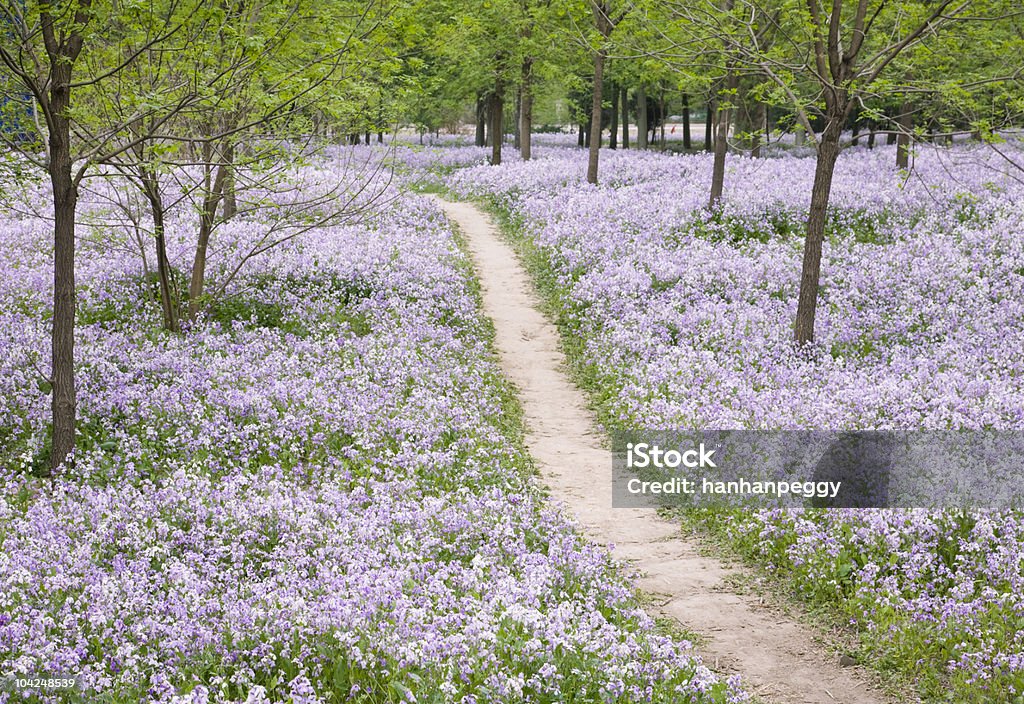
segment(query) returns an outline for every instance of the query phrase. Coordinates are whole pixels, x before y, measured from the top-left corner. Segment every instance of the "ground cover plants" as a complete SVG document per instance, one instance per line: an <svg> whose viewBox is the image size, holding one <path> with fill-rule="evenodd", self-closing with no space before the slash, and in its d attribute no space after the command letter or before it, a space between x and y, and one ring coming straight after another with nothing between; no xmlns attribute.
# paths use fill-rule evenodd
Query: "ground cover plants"
<svg viewBox="0 0 1024 704"><path fill-rule="evenodd" d="M78 262L79 301L77 337L80 433L72 463L51 481L35 476L46 463L48 385L39 369L49 353L45 331L50 294L46 221L29 211L47 196L43 183L20 183L20 205L0 216L0 673L58 673L81 678L77 693L28 692L30 702L221 702L726 702L746 699L735 684L720 681L691 654L689 644L659 635L604 549L589 545L534 486L513 396L498 372L467 264L455 234L431 200L391 189L373 215L351 224L318 227L251 260L233 283L179 334L162 331L159 298L125 232L104 226L115 180L95 185L79 206L83 230ZM233 219L219 230L208 278L221 279L274 215L265 209ZM171 261L175 268L188 253L193 211L182 205L166 221ZM340 179L331 160L299 168L319 180ZM4 683L0 702L25 701Z"/></svg>
<svg viewBox="0 0 1024 704"><path fill-rule="evenodd" d="M464 168L445 175L444 185L460 196L484 199L500 213L528 256L607 428L1019 429L1024 419L1024 235L1024 191L1019 170L984 144L918 150L910 171L894 168L892 149L847 149L839 159L830 206L816 341L810 355L791 343L813 160L787 156L757 159L730 155L724 198L716 210L706 208L712 158L703 154L671 156L647 152L604 152L604 184L586 185L582 152L570 149L539 150L532 161ZM1024 589L1023 526L1019 513L892 511L718 513L709 519L746 555L783 578L804 598L833 610L859 630L864 661L909 676L930 700L1024 702ZM1020 164L1024 153L1012 143L1000 149Z"/></svg>
<svg viewBox="0 0 1024 704"><path fill-rule="evenodd" d="M511 264L478 211L425 199L428 192L487 200L524 252L606 427L1024 429L1024 152L1017 141L1024 114L1024 15L1019 0L732 0L699 4L680 0L268 0L256 2L0 0L0 701L166 702L741 702L739 685L702 669L686 642L658 636L622 573L539 493L530 472L567 477L557 452L530 460L524 446L557 420L558 407L537 413L520 366L562 377L546 348L551 336L518 329L521 355L497 355L489 341L536 314L496 268L481 265L478 284L442 211L466 223L466 241ZM863 658L910 676L929 697L1024 703L1019 516L969 513L704 515L739 549L863 631ZM760 657L743 658L709 634L708 652L761 688L803 701L825 686L855 686L838 667L779 647L782 631L760 625ZM569 511L595 506L591 465L576 467ZM560 444L605 457L581 412ZM502 281L494 332L479 311L477 288ZM549 382L545 405L578 407L576 390ZM76 684L64 692L11 682L10 675ZM531 401L522 413L498 361ZM672 579L676 595L696 588Z"/></svg>

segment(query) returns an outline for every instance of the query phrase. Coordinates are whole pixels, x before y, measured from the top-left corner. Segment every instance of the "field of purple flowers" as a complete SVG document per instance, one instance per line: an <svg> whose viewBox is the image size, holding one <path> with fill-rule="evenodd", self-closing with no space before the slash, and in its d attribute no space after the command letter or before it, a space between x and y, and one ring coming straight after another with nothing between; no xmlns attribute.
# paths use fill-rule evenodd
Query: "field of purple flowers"
<svg viewBox="0 0 1024 704"><path fill-rule="evenodd" d="M840 157L833 194L814 354L797 353L790 341L796 306L803 230L815 166L811 159L728 157L725 199L716 213L705 208L712 161L706 154L677 156L632 152L602 152L603 185L584 184L585 155L573 149L538 149L538 159L495 167L474 166L471 149L452 150L441 173L446 186L461 196L483 198L506 217L564 331L578 371L594 393L605 425L639 428L830 428L1006 429L1024 427L1024 172L987 146L920 150L909 173L895 170L892 149L849 149ZM863 660L914 678L923 694L942 701L1024 702L1024 520L1017 514L837 510L740 514L715 519L741 551L786 580L798 593L849 620L859 631ZM1024 166L1024 150L1003 144L1010 159ZM430 156L414 157L416 167L430 172Z"/></svg>
<svg viewBox="0 0 1024 704"><path fill-rule="evenodd" d="M689 653L689 644L658 635L604 550L587 544L536 490L522 445L516 405L491 356L489 326L478 312L474 285L456 237L430 200L396 193L386 207L358 224L318 228L251 261L230 289L180 335L161 331L159 301L127 234L109 226L108 207L118 183L100 183L80 206L84 226L78 266L80 301L77 352L81 435L73 464L51 486L31 474L45 454L48 389L41 372L49 355L46 327L51 294L49 225L24 211L45 199L45 187L21 183L20 208L0 214L0 674L78 676L88 702L292 702L718 702L746 700L733 683L720 682ZM210 279L223 276L239 253L268 227L263 216L239 217L218 231ZM168 220L172 264L184 268L195 214L183 205ZM342 178L329 163L313 167L319 179ZM22 700L0 685L0 703Z"/></svg>

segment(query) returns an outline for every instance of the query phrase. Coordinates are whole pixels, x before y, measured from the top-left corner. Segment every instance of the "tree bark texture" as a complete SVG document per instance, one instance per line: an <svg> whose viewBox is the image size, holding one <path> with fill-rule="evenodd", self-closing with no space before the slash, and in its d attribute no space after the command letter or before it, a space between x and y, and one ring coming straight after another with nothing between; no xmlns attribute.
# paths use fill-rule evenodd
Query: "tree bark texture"
<svg viewBox="0 0 1024 704"><path fill-rule="evenodd" d="M704 151L709 152L713 150L713 116L715 113L715 100L709 100L706 107L704 146Z"/></svg>
<svg viewBox="0 0 1024 704"><path fill-rule="evenodd" d="M213 151L207 142L204 146L206 161L205 187L200 215L200 224L189 289L189 302L188 313L189 319L193 319L199 311L201 298L203 294L205 283L205 274L209 241L214 227L217 208L223 194L223 185L226 174L224 163L213 163ZM358 133L356 139L358 144Z"/></svg>
<svg viewBox="0 0 1024 704"><path fill-rule="evenodd" d="M898 168L903 169L909 169L910 135L913 128L913 121L912 106L905 102L902 106L899 121L899 132L897 138L896 163Z"/></svg>
<svg viewBox="0 0 1024 704"><path fill-rule="evenodd" d="M690 117L689 96L685 91L682 95L682 108L683 130L683 143L684 149L689 150L692 148L691 133Z"/></svg>
<svg viewBox="0 0 1024 704"><path fill-rule="evenodd" d="M504 130L504 105L503 94L504 88L499 80L489 98L489 114L491 146L491 164L496 166L501 164L501 153Z"/></svg>
<svg viewBox="0 0 1024 704"><path fill-rule="evenodd" d="M149 204L154 226L154 233L157 261L157 271L164 329L173 332L179 332L179 325L177 304L171 282L169 259L167 253L165 231L165 209L159 185L158 175L151 169L143 166L142 173L143 191Z"/></svg>
<svg viewBox="0 0 1024 704"><path fill-rule="evenodd" d="M476 118L475 141L475 146L480 147L486 146L486 110L484 96L478 95L476 102Z"/></svg>
<svg viewBox="0 0 1024 704"><path fill-rule="evenodd" d="M641 85L636 89L637 111L636 109L637 125L637 149L646 149L648 145L648 129L647 102L645 88Z"/></svg>
<svg viewBox="0 0 1024 704"><path fill-rule="evenodd" d="M751 135L750 139L751 143L751 157L756 158L760 158L762 149L762 131L764 127L766 119L766 108L763 102L757 101L754 108L754 114L751 127Z"/></svg>
<svg viewBox="0 0 1024 704"><path fill-rule="evenodd" d="M794 338L797 344L802 345L813 341L824 235L827 218L827 210L836 162L840 151L840 138L845 117L845 109L836 110L830 114L825 129L820 138L805 241L797 314L794 327Z"/></svg>
<svg viewBox="0 0 1024 704"><path fill-rule="evenodd" d="M714 210L721 198L724 188L725 165L728 147L728 136L731 114L735 110L730 110L729 103L724 100L719 101L716 122L717 132L714 145L714 157L712 178L709 201L709 208ZM731 97L738 83L738 79L735 73L731 71L726 76L726 86Z"/></svg>
<svg viewBox="0 0 1024 704"><path fill-rule="evenodd" d="M79 190L72 177L72 166L69 119L71 67L55 57L51 72L50 106L51 112L48 142L50 154L48 168L53 190L54 226L54 300L51 369L52 395L51 407L52 423L52 448L50 460L50 473L54 472L70 455L75 445L76 407L76 389L74 369L74 341L76 306L75 281L75 215Z"/></svg>
<svg viewBox="0 0 1024 704"><path fill-rule="evenodd" d="M603 76L605 57L604 48L594 52L593 99L591 109L590 139L588 160L587 181L592 184L597 184L602 126L602 110Z"/></svg>
<svg viewBox="0 0 1024 704"><path fill-rule="evenodd" d="M627 88L623 87L620 95L621 109L622 149L629 149L629 115L628 92Z"/></svg>
<svg viewBox="0 0 1024 704"><path fill-rule="evenodd" d="M521 154L521 132L520 127L522 112L522 85L517 87L516 94L514 118L515 123L513 131L514 135L513 148Z"/></svg>
<svg viewBox="0 0 1024 704"><path fill-rule="evenodd" d="M522 94L519 117L520 153L523 160L530 160L532 155L532 132L533 110L532 59L528 57L523 59L521 70Z"/></svg>
<svg viewBox="0 0 1024 704"><path fill-rule="evenodd" d="M613 150L617 149L618 133L619 90L613 83L608 87L611 94L610 124L609 127L609 148Z"/></svg>
<svg viewBox="0 0 1024 704"><path fill-rule="evenodd" d="M90 19L91 0L81 0L75 11L75 27L65 36L55 33L50 7L44 5L39 14L48 65L48 74L44 82L40 79L36 84L36 95L47 121L48 139L47 169L53 192L54 234L54 291L51 342L51 415L52 429L49 467L43 470L44 476L52 476L74 451L77 408L74 357L76 302L75 277L75 218L78 195L78 184L72 174L71 125L70 121L72 70L84 44L83 32Z"/></svg>
<svg viewBox="0 0 1024 704"><path fill-rule="evenodd" d="M229 220L237 214L237 203L235 183L235 154L234 145L230 143L224 148L224 162L226 169L224 184L223 209L223 216L225 220Z"/></svg>

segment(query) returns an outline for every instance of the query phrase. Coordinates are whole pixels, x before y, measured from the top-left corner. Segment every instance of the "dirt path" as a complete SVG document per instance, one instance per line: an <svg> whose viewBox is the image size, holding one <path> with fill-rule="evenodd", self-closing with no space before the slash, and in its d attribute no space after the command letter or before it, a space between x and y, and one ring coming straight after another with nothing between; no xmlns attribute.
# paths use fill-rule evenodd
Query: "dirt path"
<svg viewBox="0 0 1024 704"><path fill-rule="evenodd" d="M439 201L450 219L457 223L467 241L481 285L485 312L493 320L501 363L508 378L518 387L528 430L527 443L554 498L566 504L590 538L599 543L613 543L615 556L643 572L637 586L654 596L657 613L675 618L685 628L703 635L704 641L698 649L707 664L719 672L740 674L747 689L764 701L785 704L876 704L889 701L869 686L857 668L841 668L837 658L824 654L806 627L760 605L756 597L737 594L729 585L735 570L699 553L697 543L683 535L678 526L648 509L612 509L611 504L611 459L582 392L568 379L556 329L539 311L528 275L487 216L471 204Z"/></svg>

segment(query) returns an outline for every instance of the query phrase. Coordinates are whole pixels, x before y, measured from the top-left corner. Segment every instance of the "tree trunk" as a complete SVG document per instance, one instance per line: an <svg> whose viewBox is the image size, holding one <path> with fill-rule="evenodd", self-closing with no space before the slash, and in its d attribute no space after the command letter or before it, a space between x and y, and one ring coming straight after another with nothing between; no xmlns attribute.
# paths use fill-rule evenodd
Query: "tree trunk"
<svg viewBox="0 0 1024 704"><path fill-rule="evenodd" d="M141 260L144 280L148 280L150 275L150 267L146 251L146 244L149 238L142 235L140 224L136 222L132 224L135 237L135 241L138 247Z"/></svg>
<svg viewBox="0 0 1024 704"><path fill-rule="evenodd" d="M704 149L707 153L713 150L713 117L716 108L714 99L708 101L706 108L704 145Z"/></svg>
<svg viewBox="0 0 1024 704"><path fill-rule="evenodd" d="M851 146L856 148L859 144L860 126L859 120L855 120L852 126L852 133Z"/></svg>
<svg viewBox="0 0 1024 704"><path fill-rule="evenodd" d="M143 192L149 204L154 226L154 233L157 261L157 270L163 320L165 329L171 332L179 332L178 311L171 283L169 259L167 253L165 231L165 210L157 174L145 165L142 169Z"/></svg>
<svg viewBox="0 0 1024 704"><path fill-rule="evenodd" d="M621 109L622 113L621 117L622 141L622 149L629 149L629 116L628 93L627 88L623 87L621 90Z"/></svg>
<svg viewBox="0 0 1024 704"><path fill-rule="evenodd" d="M170 278L170 266L167 254L164 221L164 212L162 200L151 204L151 208L154 218L154 232L156 241L158 273L161 302L164 318L164 326L167 331L174 332L179 332L178 312Z"/></svg>
<svg viewBox="0 0 1024 704"><path fill-rule="evenodd" d="M78 190L72 176L69 111L71 69L70 64L51 65L50 105L52 116L48 139L49 151L48 169L53 191L54 223L54 302L52 330L51 380L52 384L52 447L49 470L43 474L49 477L68 457L75 447L76 393L74 366L74 342L76 303L75 280L75 218Z"/></svg>
<svg viewBox="0 0 1024 704"><path fill-rule="evenodd" d="M725 164L728 146L728 135L730 123L730 110L726 101L722 99L719 103L716 120L717 133L715 138L714 151L713 171L709 202L709 208L714 210L722 196L724 185ZM736 74L730 71L727 75L726 84L730 96L734 94L738 81Z"/></svg>
<svg viewBox="0 0 1024 704"><path fill-rule="evenodd" d="M491 93L489 100L490 133L492 150L491 153L491 164L496 166L501 164L501 151L504 131L503 96L503 87L500 81L496 84L494 92Z"/></svg>
<svg viewBox="0 0 1024 704"><path fill-rule="evenodd" d="M691 136L690 115L689 99L688 95L685 91L682 95L682 108L683 130L683 143L684 149L689 150L692 148Z"/></svg>
<svg viewBox="0 0 1024 704"><path fill-rule="evenodd" d="M515 125L513 131L514 137L513 146L515 150L521 153L521 135L520 124L522 112L522 85L517 87L516 94L515 110L514 115Z"/></svg>
<svg viewBox="0 0 1024 704"><path fill-rule="evenodd" d="M609 128L609 149L615 150L617 148L618 130L619 91L617 86L613 82L609 87L611 95L610 125Z"/></svg>
<svg viewBox="0 0 1024 704"><path fill-rule="evenodd" d="M188 317L192 320L199 311L201 298L204 290L208 246L214 225L217 207L222 196L223 182L226 173L223 164L215 165L209 161L205 166L206 172L202 208L200 214L200 224L190 283ZM208 156L212 156L212 151L207 144L203 147ZM215 171L214 175L211 184L211 174Z"/></svg>
<svg viewBox="0 0 1024 704"><path fill-rule="evenodd" d="M522 98L519 116L520 152L522 160L530 160L532 156L532 131L533 109L532 62L532 58L524 58L521 71L522 87Z"/></svg>
<svg viewBox="0 0 1024 704"><path fill-rule="evenodd" d="M912 108L909 103L904 102L901 109L901 113L899 119L899 131L897 139L896 161L898 169L909 169L910 135L913 128L913 121Z"/></svg>
<svg viewBox="0 0 1024 704"><path fill-rule="evenodd" d="M605 52L603 48L594 53L593 99L591 109L590 141L587 174L587 181L592 184L597 184L599 160L599 153L602 140L602 111L603 77L605 58Z"/></svg>
<svg viewBox="0 0 1024 704"><path fill-rule="evenodd" d="M578 142L577 146L580 148L584 148L586 145L586 126L581 122L578 126L578 131L577 133L578 137L577 142Z"/></svg>
<svg viewBox="0 0 1024 704"><path fill-rule="evenodd" d="M876 130L874 125L872 124L869 132L867 145L869 149L874 149L876 141Z"/></svg>
<svg viewBox="0 0 1024 704"><path fill-rule="evenodd" d="M814 341L815 318L819 287L821 260L827 212L835 166L840 150L840 139L845 117L845 105L831 111L819 142L804 249L797 313L794 328L794 339L799 346Z"/></svg>
<svg viewBox="0 0 1024 704"><path fill-rule="evenodd" d="M751 158L761 158L762 134L762 130L764 126L766 110L764 103L758 101L755 105L753 118L751 128Z"/></svg>
<svg viewBox="0 0 1024 704"><path fill-rule="evenodd" d="M648 145L648 125L647 104L645 88L642 85L637 88L636 92L637 108L636 112L637 116L637 129L638 133L637 140L637 145L638 149L646 149Z"/></svg>
<svg viewBox="0 0 1024 704"><path fill-rule="evenodd" d="M659 107L660 113L659 117L660 131L660 150L664 151L667 145L666 136L667 105L665 97L664 88L662 88L660 92L659 101Z"/></svg>
<svg viewBox="0 0 1024 704"><path fill-rule="evenodd" d="M377 143L379 144L383 144L384 142L384 132L382 131L378 131L377 134Z"/></svg>
<svg viewBox="0 0 1024 704"><path fill-rule="evenodd" d="M226 172L224 182L223 215L224 219L228 220L237 214L237 202L235 184L234 168L235 156L234 145L230 143L225 147L223 157L226 168Z"/></svg>
<svg viewBox="0 0 1024 704"><path fill-rule="evenodd" d="M476 105L476 121L475 144L478 148L486 146L486 111L484 99L482 95L478 95Z"/></svg>

